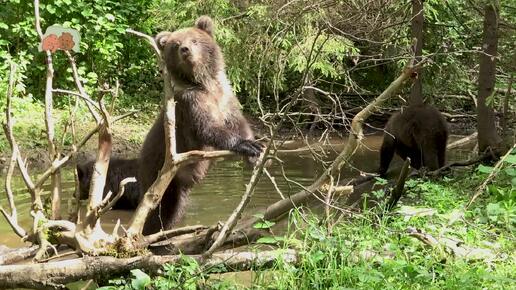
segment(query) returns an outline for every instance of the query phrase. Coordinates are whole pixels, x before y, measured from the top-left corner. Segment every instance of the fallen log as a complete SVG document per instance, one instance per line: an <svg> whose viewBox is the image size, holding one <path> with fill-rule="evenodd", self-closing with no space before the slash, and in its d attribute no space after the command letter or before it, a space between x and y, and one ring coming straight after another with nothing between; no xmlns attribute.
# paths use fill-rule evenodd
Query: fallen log
<svg viewBox="0 0 516 290"><path fill-rule="evenodd" d="M142 268L148 273L154 273L166 263L176 263L180 261L181 255L158 256L154 255L149 255L130 258L118 258L106 256L93 257L89 256L76 259L36 264L0 266L0 289L21 287L25 288L46 289L66 289L65 284L81 280L109 278L115 275L122 275L128 273L131 269ZM203 268L208 269L220 265L229 272L247 270L272 266L274 261L280 259L285 263L298 263L298 254L293 250L287 249L285 250L263 251L258 253L250 252L233 252L215 253L209 259L203 260L201 255L188 256L199 262Z"/></svg>

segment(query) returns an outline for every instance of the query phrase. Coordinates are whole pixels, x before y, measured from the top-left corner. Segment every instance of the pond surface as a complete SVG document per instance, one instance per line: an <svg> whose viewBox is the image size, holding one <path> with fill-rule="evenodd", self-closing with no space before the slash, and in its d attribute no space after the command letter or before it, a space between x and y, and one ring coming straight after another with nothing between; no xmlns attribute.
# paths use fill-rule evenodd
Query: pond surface
<svg viewBox="0 0 516 290"><path fill-rule="evenodd" d="M204 180L192 190L184 221L178 226L199 224L210 225L226 219L240 201L243 192L253 170L245 165L241 158L235 157L215 162ZM276 162L268 169L284 197L298 192L301 188L297 185L289 182L283 177L283 173L290 179L302 185L309 185L322 171L321 161L315 161L309 151L300 152L280 154L279 156L283 161L283 170ZM342 170L341 179L353 178L359 175L360 171L367 172L376 172L379 162L379 150L382 140L382 135L373 135L365 138L362 146L356 152L350 165ZM263 175L248 206L244 215L248 216L261 212L271 203L280 199L274 185L267 176ZM18 175L14 180L15 201L17 206L19 223L28 230L32 220L29 214L30 206L30 196L26 191L21 179ZM0 245L11 247L20 247L23 243L13 232L4 218L0 216ZM65 217L75 187L71 167L66 167L63 173L63 181L64 195L62 205ZM122 223L128 223L133 211L114 210L107 213L102 219L103 224L107 230L113 227L119 217ZM323 160L332 160L343 147L346 139L331 139L331 146L325 146L327 155L319 157ZM467 159L471 150L453 151L448 154L448 162ZM294 142L281 149L293 149L306 146L301 142ZM0 195L0 203L4 208L9 209L3 189ZM391 165L398 168L401 164L401 158L395 157ZM4 176L0 177L4 183ZM48 198L47 191L44 198Z"/></svg>

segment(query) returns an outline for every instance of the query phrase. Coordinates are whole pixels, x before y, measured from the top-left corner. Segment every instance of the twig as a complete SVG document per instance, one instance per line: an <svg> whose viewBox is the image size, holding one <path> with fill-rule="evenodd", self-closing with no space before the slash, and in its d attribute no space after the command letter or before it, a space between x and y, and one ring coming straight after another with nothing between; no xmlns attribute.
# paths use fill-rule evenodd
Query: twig
<svg viewBox="0 0 516 290"><path fill-rule="evenodd" d="M163 231L153 234L144 237L144 244L140 246L145 247L149 245L160 241L164 239L168 239L177 236L190 233L196 232L200 230L204 230L208 228L207 227L202 225L196 225L192 226L188 226L180 228Z"/></svg>
<svg viewBox="0 0 516 290"><path fill-rule="evenodd" d="M119 192L115 196L109 203L109 198L107 195L105 199L99 207L98 212L99 217L113 207L118 200L123 196L125 190L125 186L129 183L133 183L136 182L136 178L132 177L129 177L122 180L119 185Z"/></svg>
<svg viewBox="0 0 516 290"><path fill-rule="evenodd" d="M330 176L330 179L328 184L328 189L326 190L325 201L325 211L327 226L328 229L331 229L330 218L330 206L331 202L332 194L334 190L334 180L333 176Z"/></svg>
<svg viewBox="0 0 516 290"><path fill-rule="evenodd" d="M72 68L72 74L77 88L82 96L83 99L91 99L86 92L80 80L80 79L75 61L74 57L71 54L67 49L66 51L64 51L68 58L71 66ZM101 119L99 115L96 110L93 109L94 105L88 101L85 101L86 105L88 109L94 118L97 123L101 123ZM96 108L94 109L100 110L100 108Z"/></svg>
<svg viewBox="0 0 516 290"><path fill-rule="evenodd" d="M100 110L97 103L93 100L87 95L72 91L68 90L60 89L53 89L52 91L55 93L66 94L78 97L82 99L86 102L93 106L98 110Z"/></svg>
<svg viewBox="0 0 516 290"><path fill-rule="evenodd" d="M133 34L139 37L143 38L151 45L154 50L155 54L157 57L158 63L162 63L161 52L156 43L154 39L150 36L146 34L136 31L132 29L126 29L126 32L130 34Z"/></svg>
<svg viewBox="0 0 516 290"><path fill-rule="evenodd" d="M264 168L266 159L267 158L264 157L268 155L270 146L272 141L269 141L268 145L258 159L249 182L246 186L246 190L242 197L240 202L231 215L229 216L214 242L210 247L203 255L204 259L210 257L224 242L229 234L236 224L240 218L247 204L248 204L258 182Z"/></svg>
<svg viewBox="0 0 516 290"><path fill-rule="evenodd" d="M506 153L496 164L484 182L480 185L476 191L476 192L468 203L465 208L467 209L485 190L487 186L498 173L502 165L505 160L512 152L516 147L515 143Z"/></svg>
<svg viewBox="0 0 516 290"><path fill-rule="evenodd" d="M50 175L68 162L76 152L80 149L98 132L101 125L97 125L96 127L89 132L87 134L79 143L80 144L75 145L75 148L59 160L54 161L51 165L46 171L42 173L36 183L35 188L41 188Z"/></svg>
<svg viewBox="0 0 516 290"><path fill-rule="evenodd" d="M280 195L281 199L285 199L285 197L282 192L275 180L275 177L271 175L267 169L268 168L264 168L263 171L267 176L273 185L277 193Z"/></svg>
<svg viewBox="0 0 516 290"><path fill-rule="evenodd" d="M14 200L11 182L15 167L17 158L19 154L18 147L12 148L12 152L8 167L7 173L5 179L5 190L10 208L11 214L8 214L4 209L0 207L2 213L17 235L23 238L27 235L25 230L19 226L17 218L17 210L15 205ZM6 122L4 125L4 127L12 128L11 117L10 119L11 111L11 105L14 87L16 67L15 63L10 63L9 85L7 91L7 101L5 113L6 113Z"/></svg>
<svg viewBox="0 0 516 290"><path fill-rule="evenodd" d="M35 186L28 172L25 162L21 156L19 148L14 138L12 131L12 127L10 117L8 117L7 122L3 126L4 131L8 141L13 151L17 151L18 153L16 157L17 164L24 182L31 195L31 200L33 204L36 208L43 209L41 198L39 192L41 187L35 187ZM8 106L10 106L10 102L8 102ZM10 109L5 108L9 111Z"/></svg>
<svg viewBox="0 0 516 290"><path fill-rule="evenodd" d="M39 209L43 208L39 192L39 189L35 187L29 174L24 161L21 156L20 151L13 134L12 129L13 127L11 115L12 114L11 109L12 97L14 85L14 72L15 71L11 70L8 90L6 103L5 114L6 120L3 126L4 131L13 153L16 152L15 156L17 163L19 169L23 180L27 187L31 195L31 200L34 207Z"/></svg>

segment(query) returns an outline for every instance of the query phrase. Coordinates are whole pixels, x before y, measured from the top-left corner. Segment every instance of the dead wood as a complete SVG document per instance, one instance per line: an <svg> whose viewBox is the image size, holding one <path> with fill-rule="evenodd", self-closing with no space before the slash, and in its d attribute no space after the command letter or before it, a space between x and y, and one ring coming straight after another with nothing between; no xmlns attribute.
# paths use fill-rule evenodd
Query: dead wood
<svg viewBox="0 0 516 290"><path fill-rule="evenodd" d="M64 284L80 280L109 278L115 275L121 275L127 273L132 269L141 268L147 272L154 273L166 263L176 263L181 260L181 255L160 256L149 255L130 258L118 258L105 256L95 257L86 257L75 259L38 264L18 265L0 266L0 288L18 288L16 287L43 289L65 289ZM203 261L203 267L207 269L217 266L224 266L227 272L235 271L248 270L259 267L269 267L278 259L288 263L295 263L299 260L297 253L293 250L288 250L264 251L258 253L250 252L235 252L215 253L206 261L201 255L189 256L199 262Z"/></svg>
<svg viewBox="0 0 516 290"><path fill-rule="evenodd" d="M468 146L477 142L478 132L476 132L470 135L453 142L447 145L447 150L450 150L463 147Z"/></svg>

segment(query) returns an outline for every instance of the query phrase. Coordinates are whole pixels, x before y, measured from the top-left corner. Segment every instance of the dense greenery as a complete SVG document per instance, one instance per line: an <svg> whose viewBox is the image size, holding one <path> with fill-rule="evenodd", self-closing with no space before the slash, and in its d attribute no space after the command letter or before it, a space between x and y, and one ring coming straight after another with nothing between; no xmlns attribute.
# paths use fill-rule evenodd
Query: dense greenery
<svg viewBox="0 0 516 290"><path fill-rule="evenodd" d="M411 6L409 1L341 1L327 2L297 1L285 6L283 1L152 1L85 1L57 0L41 4L42 27L57 24L78 29L82 35L81 52L77 54L81 75L90 91L105 83L112 85L118 79L121 83L123 105L143 105L157 102L161 89L159 76L151 50L140 40L125 33L125 28L132 28L152 35L161 30L191 26L198 15L207 14L216 19L218 26L216 37L224 50L230 78L248 111L256 111L256 97L261 96L271 107L297 88L304 78L310 83L337 94L377 94L396 76L403 63L398 61L410 55L410 38L409 27ZM482 2L446 1L425 1L425 33L424 54L436 54L423 75L425 96L438 98L439 103L453 104L454 99L442 97L446 94L467 95L468 91L474 92L476 87L477 59L482 30ZM31 1L10 0L1 2L0 14L0 95L5 93L9 59L19 65L17 89L20 96L34 96L35 100L42 100L44 88L44 57L36 50L39 41L34 28L33 5ZM510 1L501 1L499 86L504 89L510 72L514 72L514 36L515 10ZM71 86L67 60L59 51L54 58L56 70L56 86L65 87ZM342 100L352 102L347 106L362 105L364 100L346 97ZM63 105L67 104L65 97L55 100ZM323 105L329 100L319 100Z"/></svg>
<svg viewBox="0 0 516 290"><path fill-rule="evenodd" d="M381 205L363 211L361 215L342 220L329 229L326 222L315 215L294 211L291 227L288 234L275 240L285 241L286 246L297 249L303 258L297 266L278 261L273 269L257 270L252 284L244 286L255 289L509 289L516 281L516 150L506 160L493 181L479 199L468 209L463 209L473 194L494 168L482 165L474 169L456 172L440 181L422 179L410 180L407 185L407 194L393 214L384 214ZM111 285L101 289L167 289L171 288L191 289L206 286L216 289L241 289L245 287L229 280L221 281L212 278L200 269L195 261L185 259L181 265L165 266L160 275L153 279L138 269L126 279L111 280ZM408 229L415 229L438 239L450 238L461 242L457 245L466 250L462 258L444 247L430 247L407 233ZM272 239L261 239L267 243Z"/></svg>

